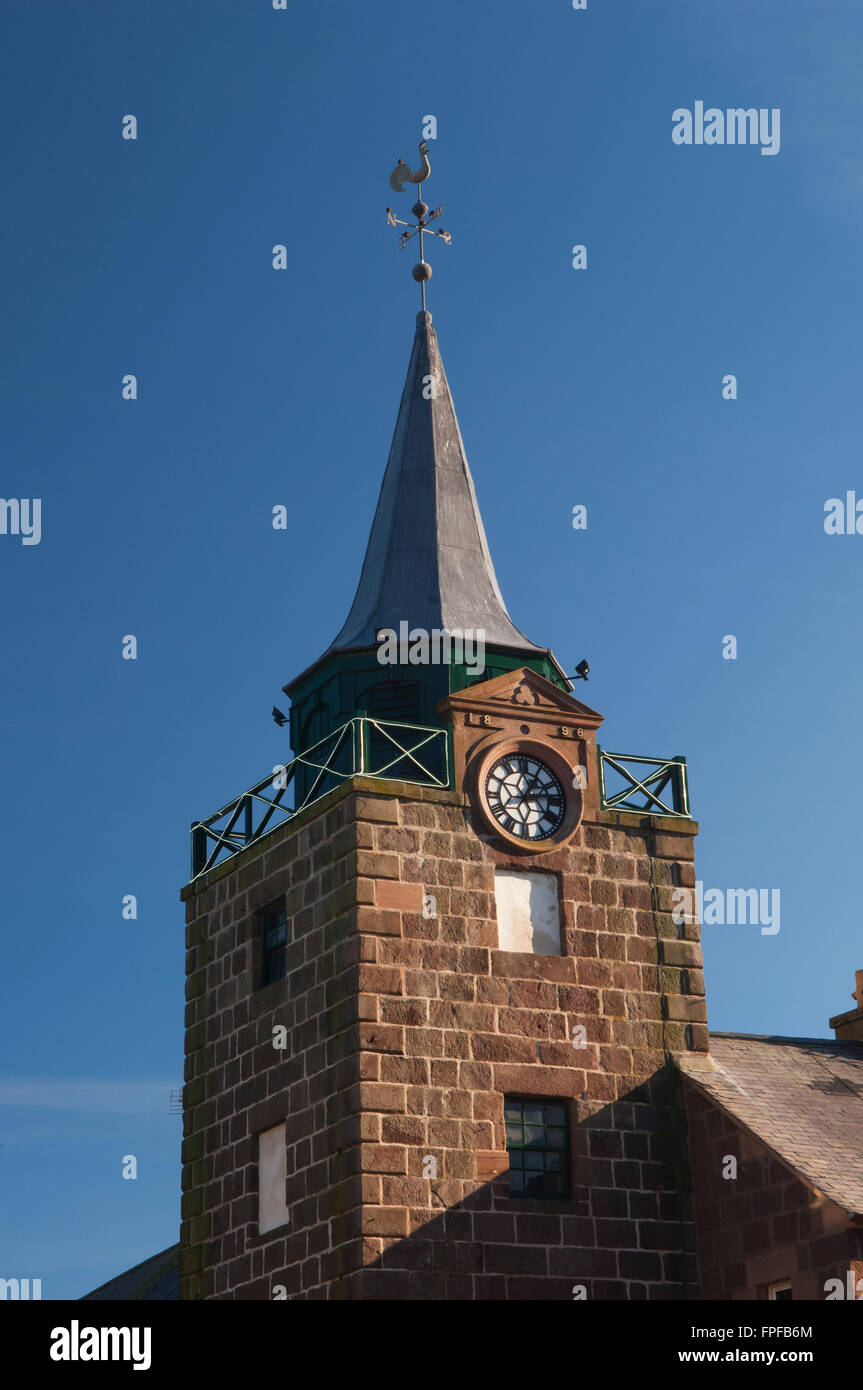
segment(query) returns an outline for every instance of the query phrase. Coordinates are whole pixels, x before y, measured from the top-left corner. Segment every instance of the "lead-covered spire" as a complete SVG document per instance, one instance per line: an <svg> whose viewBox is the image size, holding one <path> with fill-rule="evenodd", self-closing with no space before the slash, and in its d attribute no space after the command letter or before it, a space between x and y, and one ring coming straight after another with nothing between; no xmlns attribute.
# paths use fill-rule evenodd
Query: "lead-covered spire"
<svg viewBox="0 0 863 1390"><path fill-rule="evenodd" d="M347 620L326 654L374 645L381 628L398 629L402 620L417 628L483 632L486 645L510 647L535 655L543 652L513 625L502 598L491 559L455 411L430 312L417 315L417 327L399 413L357 592Z"/></svg>

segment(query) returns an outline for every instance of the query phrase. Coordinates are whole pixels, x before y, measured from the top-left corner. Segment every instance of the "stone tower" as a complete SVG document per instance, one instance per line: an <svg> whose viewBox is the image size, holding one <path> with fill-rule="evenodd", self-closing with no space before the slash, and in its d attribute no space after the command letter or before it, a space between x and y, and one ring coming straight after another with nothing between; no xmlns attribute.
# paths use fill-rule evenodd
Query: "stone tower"
<svg viewBox="0 0 863 1390"><path fill-rule="evenodd" d="M430 314L419 317L397 424L358 589L348 620L322 658L290 683L292 762L193 828L193 878L185 888L188 951L181 1297L226 1299L677 1299L698 1296L685 1121L674 1055L708 1050L698 926L671 912L674 887L694 887L694 823L689 817L684 760L623 759L596 744L602 717L579 700L550 650L533 644L513 625L500 595ZM386 631L408 636L385 662L380 644ZM483 650L447 640L471 633Z"/></svg>

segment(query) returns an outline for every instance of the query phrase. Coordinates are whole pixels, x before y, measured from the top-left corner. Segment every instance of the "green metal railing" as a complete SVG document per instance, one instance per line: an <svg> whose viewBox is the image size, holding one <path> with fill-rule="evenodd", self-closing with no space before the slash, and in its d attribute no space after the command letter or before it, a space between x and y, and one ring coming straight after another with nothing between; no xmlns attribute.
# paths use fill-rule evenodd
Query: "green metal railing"
<svg viewBox="0 0 863 1390"><path fill-rule="evenodd" d="M609 753L597 746L599 770L600 804L603 809L618 810L684 818L690 818L689 797L686 758L681 756L665 759ZM621 784L616 789L608 783L615 777ZM627 764L637 764L638 774L630 768Z"/></svg>
<svg viewBox="0 0 863 1390"><path fill-rule="evenodd" d="M450 786L447 730L378 720L357 715L309 749L294 758L203 821L191 824L192 879L258 841L264 834L291 819L350 777L356 775L444 788Z"/></svg>

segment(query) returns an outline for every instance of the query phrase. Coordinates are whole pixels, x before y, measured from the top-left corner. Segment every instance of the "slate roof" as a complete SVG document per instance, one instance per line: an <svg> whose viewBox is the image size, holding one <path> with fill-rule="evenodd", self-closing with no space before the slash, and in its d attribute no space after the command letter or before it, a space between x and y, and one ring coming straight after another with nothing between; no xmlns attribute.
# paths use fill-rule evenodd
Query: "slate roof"
<svg viewBox="0 0 863 1390"><path fill-rule="evenodd" d="M534 655L545 653L514 626L504 605L492 562L452 398L430 313L418 313L414 342L394 434L358 587L348 619L326 653L375 646L379 628L398 629L401 620L427 630L484 630L486 644L515 648ZM426 399L428 378L436 383L435 399ZM520 555L513 560L514 574L524 571Z"/></svg>
<svg viewBox="0 0 863 1390"><path fill-rule="evenodd" d="M688 1053L675 1058L680 1069L698 1089L763 1142L802 1179L851 1214L863 1214L863 1043L711 1032L709 1058Z"/></svg>
<svg viewBox="0 0 863 1390"><path fill-rule="evenodd" d="M84 1296L81 1301L170 1301L179 1299L179 1243L155 1255Z"/></svg>

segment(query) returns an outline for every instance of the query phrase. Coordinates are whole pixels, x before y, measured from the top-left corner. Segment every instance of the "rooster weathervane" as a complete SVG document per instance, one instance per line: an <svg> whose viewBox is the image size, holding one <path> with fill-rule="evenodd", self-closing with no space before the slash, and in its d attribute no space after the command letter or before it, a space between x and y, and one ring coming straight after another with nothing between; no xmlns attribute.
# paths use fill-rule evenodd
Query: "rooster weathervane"
<svg viewBox="0 0 863 1390"><path fill-rule="evenodd" d="M398 218L391 207L386 208L388 224L392 226L400 225L412 229L401 234L399 244L402 249L413 236L419 235L419 261L412 271L414 279L421 283L422 309L426 309L426 284L432 274L432 267L424 260L424 232L440 237L449 246L452 242L451 235L442 229L430 229L428 224L442 215L443 205L431 211L426 203L420 198L410 209L418 221L414 224ZM422 140L419 146L421 161L418 169L413 172L401 158L390 175L390 186L397 193L403 192L407 183L420 185L429 177L430 169L426 141Z"/></svg>

